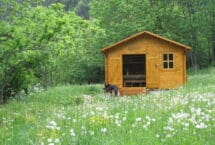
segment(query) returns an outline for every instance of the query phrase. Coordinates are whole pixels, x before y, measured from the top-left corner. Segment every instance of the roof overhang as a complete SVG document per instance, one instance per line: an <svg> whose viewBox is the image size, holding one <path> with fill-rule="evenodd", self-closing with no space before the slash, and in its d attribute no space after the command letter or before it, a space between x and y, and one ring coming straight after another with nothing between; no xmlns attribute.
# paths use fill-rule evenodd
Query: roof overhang
<svg viewBox="0 0 215 145"><path fill-rule="evenodd" d="M124 43L128 42L128 41L143 35L147 35L146 34L162 40L173 44L181 47L185 49L185 51L187 51L191 49L191 47L185 45L175 41L169 39L158 35L148 31L144 31L142 32L141 32L126 38L113 44L103 48L101 50L102 53L105 53L109 50L115 47L116 46L117 46Z"/></svg>

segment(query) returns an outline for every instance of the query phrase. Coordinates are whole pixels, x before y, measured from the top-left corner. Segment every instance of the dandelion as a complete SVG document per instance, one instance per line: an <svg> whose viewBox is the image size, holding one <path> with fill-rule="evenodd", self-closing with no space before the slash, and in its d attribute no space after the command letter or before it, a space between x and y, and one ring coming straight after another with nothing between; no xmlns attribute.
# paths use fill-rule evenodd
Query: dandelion
<svg viewBox="0 0 215 145"><path fill-rule="evenodd" d="M101 128L101 132L104 133L108 132L107 131L107 129L105 128Z"/></svg>
<svg viewBox="0 0 215 145"><path fill-rule="evenodd" d="M152 119L147 115L145 118L150 121Z"/></svg>
<svg viewBox="0 0 215 145"><path fill-rule="evenodd" d="M75 134L74 129L70 129L70 133L72 137L75 137Z"/></svg>
<svg viewBox="0 0 215 145"><path fill-rule="evenodd" d="M60 127L56 127L56 131L57 129L58 131L62 128Z"/></svg>
<svg viewBox="0 0 215 145"><path fill-rule="evenodd" d="M167 138L169 138L173 136L171 134L167 134L166 137Z"/></svg>
<svg viewBox="0 0 215 145"><path fill-rule="evenodd" d="M125 117L123 117L122 120L124 121L128 118Z"/></svg>
<svg viewBox="0 0 215 145"><path fill-rule="evenodd" d="M57 126L57 123L54 121L50 121L50 123L49 124L53 126Z"/></svg>
<svg viewBox="0 0 215 145"><path fill-rule="evenodd" d="M91 131L90 129L89 133L90 135L94 135L94 131Z"/></svg>
<svg viewBox="0 0 215 145"><path fill-rule="evenodd" d="M132 127L135 127L136 125L137 124L132 124Z"/></svg>
<svg viewBox="0 0 215 145"><path fill-rule="evenodd" d="M207 125L205 123L201 122L201 123L196 125L196 128L199 129L207 128Z"/></svg>
<svg viewBox="0 0 215 145"><path fill-rule="evenodd" d="M145 125L141 126L145 129L147 129L147 125Z"/></svg>
<svg viewBox="0 0 215 145"><path fill-rule="evenodd" d="M161 136L158 134L156 134L156 137L159 138Z"/></svg>
<svg viewBox="0 0 215 145"><path fill-rule="evenodd" d="M61 140L57 138L53 141L56 143L59 143L60 141Z"/></svg>
<svg viewBox="0 0 215 145"><path fill-rule="evenodd" d="M185 128L186 127L189 127L189 123L184 123Z"/></svg>
<svg viewBox="0 0 215 145"><path fill-rule="evenodd" d="M99 111L103 111L105 109L101 107L96 107L96 110Z"/></svg>
<svg viewBox="0 0 215 145"><path fill-rule="evenodd" d="M137 117L139 118L136 118L136 122L140 122L142 120L141 117Z"/></svg>
<svg viewBox="0 0 215 145"><path fill-rule="evenodd" d="M73 119L72 122L75 123L78 121L75 119Z"/></svg>
<svg viewBox="0 0 215 145"><path fill-rule="evenodd" d="M153 123L154 122L157 120L154 118L151 119Z"/></svg>
<svg viewBox="0 0 215 145"><path fill-rule="evenodd" d="M53 141L51 140L53 139L49 138L47 140L49 143Z"/></svg>

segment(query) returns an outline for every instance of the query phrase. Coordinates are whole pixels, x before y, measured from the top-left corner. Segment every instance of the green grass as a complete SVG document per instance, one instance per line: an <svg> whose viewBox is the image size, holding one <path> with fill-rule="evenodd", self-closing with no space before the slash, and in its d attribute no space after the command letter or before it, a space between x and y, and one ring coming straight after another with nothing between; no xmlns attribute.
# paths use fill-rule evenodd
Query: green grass
<svg viewBox="0 0 215 145"><path fill-rule="evenodd" d="M125 97L109 97L102 92L102 85L96 85L90 86L84 85L62 86L54 87L40 93L33 93L28 96L24 97L20 100L13 100L6 104L0 106L0 144L5 145L51 144L52 143L58 145L62 144L99 145L135 145L139 144L152 145L203 145L213 145L215 142L215 69L212 68L197 72L189 72L188 83L184 86L175 90L165 91L144 95Z"/></svg>

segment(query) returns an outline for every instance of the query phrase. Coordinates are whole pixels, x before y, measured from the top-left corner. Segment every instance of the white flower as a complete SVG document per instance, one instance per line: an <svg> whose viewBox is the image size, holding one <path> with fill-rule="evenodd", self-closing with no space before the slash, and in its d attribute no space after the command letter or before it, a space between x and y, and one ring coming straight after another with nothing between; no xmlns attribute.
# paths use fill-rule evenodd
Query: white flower
<svg viewBox="0 0 215 145"><path fill-rule="evenodd" d="M173 136L171 134L167 134L166 137L167 138L169 138Z"/></svg>
<svg viewBox="0 0 215 145"><path fill-rule="evenodd" d="M196 128L200 129L207 128L207 125L202 122L201 123L196 125Z"/></svg>
<svg viewBox="0 0 215 145"><path fill-rule="evenodd" d="M104 133L108 132L107 131L107 129L105 128L101 128L101 132Z"/></svg>
<svg viewBox="0 0 215 145"><path fill-rule="evenodd" d="M50 121L50 123L48 124L55 126L58 124L54 121Z"/></svg>
<svg viewBox="0 0 215 145"><path fill-rule="evenodd" d="M75 134L74 129L70 129L70 132L71 136L75 137Z"/></svg>
<svg viewBox="0 0 215 145"><path fill-rule="evenodd" d="M54 145L54 143L50 143L47 145Z"/></svg>
<svg viewBox="0 0 215 145"><path fill-rule="evenodd" d="M73 124L74 123L78 121L75 119L72 120Z"/></svg>
<svg viewBox="0 0 215 145"><path fill-rule="evenodd" d="M128 118L125 117L124 116L122 120L124 121Z"/></svg>
<svg viewBox="0 0 215 145"><path fill-rule="evenodd" d="M94 131L89 131L90 136L91 135L94 135Z"/></svg>
<svg viewBox="0 0 215 145"><path fill-rule="evenodd" d="M46 128L53 130L55 127L54 126L46 125Z"/></svg>
<svg viewBox="0 0 215 145"><path fill-rule="evenodd" d="M136 125L137 124L132 124L132 127L135 127Z"/></svg>
<svg viewBox="0 0 215 145"><path fill-rule="evenodd" d="M185 128L186 127L189 127L189 123L184 123Z"/></svg>
<svg viewBox="0 0 215 145"><path fill-rule="evenodd" d="M101 111L105 110L101 107L96 107L96 110Z"/></svg>
<svg viewBox="0 0 215 145"><path fill-rule="evenodd" d="M145 129L147 129L147 125L145 125L141 126Z"/></svg>
<svg viewBox="0 0 215 145"><path fill-rule="evenodd" d="M66 118L69 120L72 118L70 117Z"/></svg>
<svg viewBox="0 0 215 145"><path fill-rule="evenodd" d="M57 138L53 141L56 143L59 143L60 141L61 140Z"/></svg>
<svg viewBox="0 0 215 145"><path fill-rule="evenodd" d="M137 117L139 118L136 118L136 122L138 122L142 120L141 117Z"/></svg>
<svg viewBox="0 0 215 145"><path fill-rule="evenodd" d="M52 142L52 139L50 138L47 139L48 142Z"/></svg>
<svg viewBox="0 0 215 145"><path fill-rule="evenodd" d="M154 118L152 118L152 122L155 122L157 120Z"/></svg>
<svg viewBox="0 0 215 145"><path fill-rule="evenodd" d="M147 114L146 119L150 121L151 119Z"/></svg>
<svg viewBox="0 0 215 145"><path fill-rule="evenodd" d="M159 138L161 136L158 134L156 134L156 137Z"/></svg>

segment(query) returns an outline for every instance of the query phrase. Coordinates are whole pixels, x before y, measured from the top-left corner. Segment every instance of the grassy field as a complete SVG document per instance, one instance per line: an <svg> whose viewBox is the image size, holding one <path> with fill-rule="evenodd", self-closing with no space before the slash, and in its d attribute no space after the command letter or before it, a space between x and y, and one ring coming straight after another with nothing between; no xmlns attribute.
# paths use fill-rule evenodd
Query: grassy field
<svg viewBox="0 0 215 145"><path fill-rule="evenodd" d="M188 77L188 83L184 86L175 90L156 92L144 95L125 97L110 97L102 92L102 85L63 86L55 87L39 93L32 93L28 96L22 97L16 100L11 101L5 105L0 105L0 144L3 145L48 145L87 145L154 145L215 145L215 68L205 70L194 73Z"/></svg>

